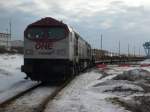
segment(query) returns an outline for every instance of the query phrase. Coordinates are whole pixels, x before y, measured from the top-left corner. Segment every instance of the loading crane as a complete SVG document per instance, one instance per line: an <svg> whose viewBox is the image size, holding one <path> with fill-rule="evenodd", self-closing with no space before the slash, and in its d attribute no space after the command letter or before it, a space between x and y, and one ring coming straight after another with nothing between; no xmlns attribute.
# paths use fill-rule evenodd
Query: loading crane
<svg viewBox="0 0 150 112"><path fill-rule="evenodd" d="M143 48L144 47L147 58L150 58L150 42L146 42L143 44Z"/></svg>

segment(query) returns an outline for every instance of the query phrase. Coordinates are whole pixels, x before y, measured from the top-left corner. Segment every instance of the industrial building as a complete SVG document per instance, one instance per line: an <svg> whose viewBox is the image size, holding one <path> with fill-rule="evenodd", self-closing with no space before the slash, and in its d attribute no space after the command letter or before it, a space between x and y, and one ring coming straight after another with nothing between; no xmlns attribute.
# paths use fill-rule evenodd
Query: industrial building
<svg viewBox="0 0 150 112"><path fill-rule="evenodd" d="M10 41L11 39L10 34L6 33L0 33L0 47L10 47Z"/></svg>

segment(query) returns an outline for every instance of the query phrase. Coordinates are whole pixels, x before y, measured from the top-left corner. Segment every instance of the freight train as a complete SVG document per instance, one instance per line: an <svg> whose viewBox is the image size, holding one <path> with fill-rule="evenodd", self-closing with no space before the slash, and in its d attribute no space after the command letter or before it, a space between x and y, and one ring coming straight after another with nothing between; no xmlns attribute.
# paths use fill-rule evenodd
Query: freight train
<svg viewBox="0 0 150 112"><path fill-rule="evenodd" d="M58 81L62 80L63 81L75 75L89 67L95 63L114 63L112 64L123 62L140 61L145 59L145 57L141 56L123 55L119 55L119 54L106 51L107 50L92 49L89 43L82 38L79 34L66 24L61 21L55 19L50 17L47 17L32 23L28 25L24 32L24 65L22 65L21 70L22 72L26 73L27 77L28 77L33 80L45 82L54 81Z"/></svg>
<svg viewBox="0 0 150 112"><path fill-rule="evenodd" d="M33 80L46 82L48 81L65 80L71 77L72 76L77 74L90 66L92 62L92 57L91 48L90 44L86 41L76 32L70 27L66 24L62 22L50 17L47 17L28 25L24 32L24 64L21 68L22 72L26 73L27 77L31 78Z"/></svg>
<svg viewBox="0 0 150 112"><path fill-rule="evenodd" d="M110 52L106 50L96 49L92 49L92 56L94 59L95 64L105 64L103 63L107 64L105 63L112 64L120 64L132 62L142 61L147 58L144 57L146 56L139 55L125 54L121 54L113 52Z"/></svg>

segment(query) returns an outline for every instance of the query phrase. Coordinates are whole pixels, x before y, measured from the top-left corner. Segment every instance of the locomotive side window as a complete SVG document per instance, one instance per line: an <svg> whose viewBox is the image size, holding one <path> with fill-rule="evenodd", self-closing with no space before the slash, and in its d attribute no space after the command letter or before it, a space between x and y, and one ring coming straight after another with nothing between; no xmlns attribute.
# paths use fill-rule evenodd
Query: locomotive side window
<svg viewBox="0 0 150 112"><path fill-rule="evenodd" d="M48 39L60 39L65 37L65 29L60 27L51 27L53 28L48 28Z"/></svg>

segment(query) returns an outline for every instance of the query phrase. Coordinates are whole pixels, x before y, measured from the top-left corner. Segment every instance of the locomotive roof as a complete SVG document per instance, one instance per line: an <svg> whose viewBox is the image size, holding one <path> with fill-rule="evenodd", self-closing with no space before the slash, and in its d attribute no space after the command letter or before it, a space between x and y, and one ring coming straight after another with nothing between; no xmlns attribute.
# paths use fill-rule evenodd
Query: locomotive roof
<svg viewBox="0 0 150 112"><path fill-rule="evenodd" d="M53 18L49 17L44 17L46 18L43 18L29 25L28 27L35 26L68 26L65 24L61 21L59 21Z"/></svg>

